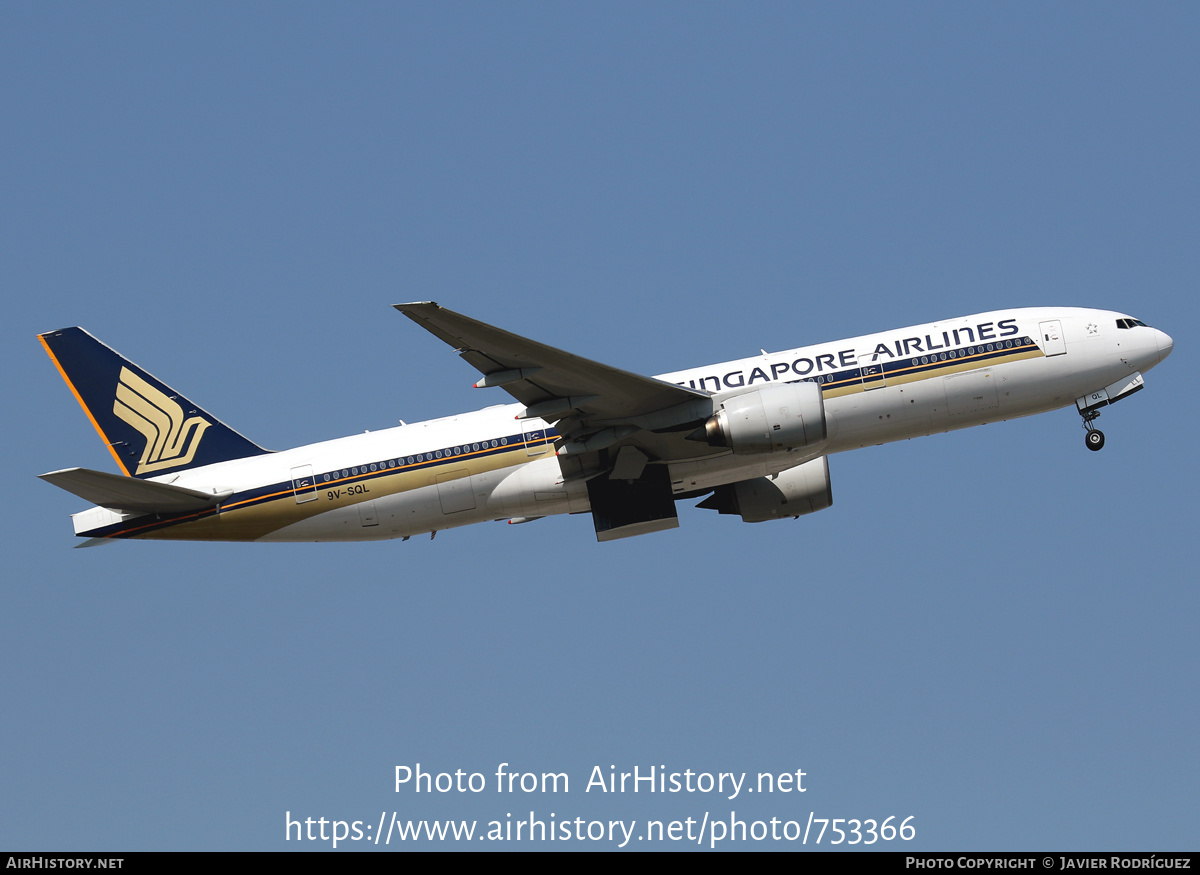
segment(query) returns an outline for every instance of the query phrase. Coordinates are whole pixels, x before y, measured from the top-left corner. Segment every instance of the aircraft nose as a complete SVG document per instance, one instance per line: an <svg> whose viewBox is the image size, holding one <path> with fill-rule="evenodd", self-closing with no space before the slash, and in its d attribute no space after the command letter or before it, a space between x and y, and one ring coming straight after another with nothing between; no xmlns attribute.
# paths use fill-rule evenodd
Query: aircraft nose
<svg viewBox="0 0 1200 875"><path fill-rule="evenodd" d="M1158 361L1161 362L1173 351L1173 339L1163 331L1155 329L1155 336L1159 353Z"/></svg>

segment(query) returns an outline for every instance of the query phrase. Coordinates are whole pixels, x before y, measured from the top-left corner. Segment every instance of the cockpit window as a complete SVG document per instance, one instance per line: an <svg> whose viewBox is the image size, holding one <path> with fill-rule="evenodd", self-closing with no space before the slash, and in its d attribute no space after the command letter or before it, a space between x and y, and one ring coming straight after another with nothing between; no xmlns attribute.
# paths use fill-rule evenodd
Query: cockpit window
<svg viewBox="0 0 1200 875"><path fill-rule="evenodd" d="M1124 318L1116 320L1116 324L1119 329L1127 329L1135 327L1149 327L1142 321L1130 318Z"/></svg>

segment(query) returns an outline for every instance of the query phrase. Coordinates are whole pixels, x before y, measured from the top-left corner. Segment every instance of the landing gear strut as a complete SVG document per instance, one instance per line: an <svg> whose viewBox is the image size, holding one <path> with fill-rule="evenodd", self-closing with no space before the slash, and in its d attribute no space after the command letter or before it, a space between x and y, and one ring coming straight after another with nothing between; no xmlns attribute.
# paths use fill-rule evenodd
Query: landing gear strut
<svg viewBox="0 0 1200 875"><path fill-rule="evenodd" d="M1085 439L1085 443L1088 449L1094 451L1098 451L1103 448L1105 441L1104 434L1093 426L1093 421L1100 416L1099 410L1092 410L1090 411L1081 413L1083 420L1083 425L1086 430Z"/></svg>

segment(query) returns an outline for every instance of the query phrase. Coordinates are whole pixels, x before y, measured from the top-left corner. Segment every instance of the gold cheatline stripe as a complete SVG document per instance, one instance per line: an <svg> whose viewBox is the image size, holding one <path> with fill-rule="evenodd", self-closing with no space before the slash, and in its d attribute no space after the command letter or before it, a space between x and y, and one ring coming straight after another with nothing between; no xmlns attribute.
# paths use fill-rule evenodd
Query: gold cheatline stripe
<svg viewBox="0 0 1200 875"><path fill-rule="evenodd" d="M292 496L295 491L291 485L286 488L277 492L270 492L263 496L255 496L251 498L245 498L238 502L217 504L215 509L219 508L222 514L246 504L269 501L286 496ZM446 461L444 456L443 459L426 460L425 462L415 462L411 465L398 466L384 470L367 472L366 477L369 478L401 473L404 468L414 468L425 465L429 462L442 462ZM319 491L328 486L343 483L347 480L358 480L363 474L351 474L347 477L334 480L327 480L319 484L313 481L313 488ZM467 456L481 455L485 451L480 449L454 456L449 456L451 461L466 459ZM526 448L526 444L518 444L514 443L506 447L486 448L490 450L520 450ZM185 522L191 519L191 515L184 519L172 521L172 525L177 522ZM389 493L389 495L396 495L396 493ZM204 511L197 511L197 513L204 513ZM315 473L312 478L317 478ZM551 443L547 441L543 443Z"/></svg>

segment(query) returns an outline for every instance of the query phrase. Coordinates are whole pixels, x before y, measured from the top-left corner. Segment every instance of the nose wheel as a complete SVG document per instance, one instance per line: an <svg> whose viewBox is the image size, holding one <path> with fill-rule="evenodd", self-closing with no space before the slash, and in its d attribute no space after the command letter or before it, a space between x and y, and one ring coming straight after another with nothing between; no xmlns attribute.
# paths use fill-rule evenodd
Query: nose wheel
<svg viewBox="0 0 1200 875"><path fill-rule="evenodd" d="M1100 430L1096 429L1093 423L1095 419L1099 417L1099 411L1095 410L1081 414L1084 420L1083 424L1086 430L1085 439L1085 443L1088 449L1092 451L1098 451L1103 448L1105 441L1105 436Z"/></svg>

